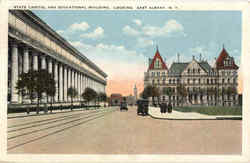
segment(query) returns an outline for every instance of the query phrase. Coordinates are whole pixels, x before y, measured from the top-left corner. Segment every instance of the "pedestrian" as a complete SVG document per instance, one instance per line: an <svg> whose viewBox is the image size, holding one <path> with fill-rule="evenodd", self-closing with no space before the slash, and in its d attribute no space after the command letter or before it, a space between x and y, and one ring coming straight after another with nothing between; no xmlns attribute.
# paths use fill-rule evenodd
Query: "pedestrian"
<svg viewBox="0 0 250 163"><path fill-rule="evenodd" d="M171 113L172 111L172 106L170 102L168 105L168 113Z"/></svg>
<svg viewBox="0 0 250 163"><path fill-rule="evenodd" d="M163 108L163 104L161 104L163 103L159 104L160 108L161 115L164 111Z"/></svg>
<svg viewBox="0 0 250 163"><path fill-rule="evenodd" d="M163 113L166 113L167 111L167 105L165 101L162 105L163 105Z"/></svg>

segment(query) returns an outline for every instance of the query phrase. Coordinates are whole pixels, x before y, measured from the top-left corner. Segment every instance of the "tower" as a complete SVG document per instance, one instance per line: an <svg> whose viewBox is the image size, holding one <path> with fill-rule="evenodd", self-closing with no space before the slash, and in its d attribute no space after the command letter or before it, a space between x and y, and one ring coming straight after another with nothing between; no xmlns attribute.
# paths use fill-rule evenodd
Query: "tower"
<svg viewBox="0 0 250 163"><path fill-rule="evenodd" d="M134 97L136 101L137 99L137 88L135 83L134 92Z"/></svg>

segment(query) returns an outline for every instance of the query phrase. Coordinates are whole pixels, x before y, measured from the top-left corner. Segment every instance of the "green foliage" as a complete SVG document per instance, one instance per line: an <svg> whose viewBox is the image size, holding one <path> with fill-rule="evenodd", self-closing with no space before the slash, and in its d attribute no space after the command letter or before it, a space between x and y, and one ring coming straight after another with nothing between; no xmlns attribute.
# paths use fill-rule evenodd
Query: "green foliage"
<svg viewBox="0 0 250 163"><path fill-rule="evenodd" d="M91 88L87 87L83 93L82 94L83 99L84 99L88 102L93 100L97 98L98 95L97 95L96 91Z"/></svg>
<svg viewBox="0 0 250 163"><path fill-rule="evenodd" d="M98 95L98 99L103 102L107 101L107 97L106 93L102 92L101 91Z"/></svg>
<svg viewBox="0 0 250 163"><path fill-rule="evenodd" d="M172 91L171 87L164 87L162 91L162 94L169 96L171 96L173 93L173 89Z"/></svg>
<svg viewBox="0 0 250 163"><path fill-rule="evenodd" d="M48 73L48 71L46 70L40 69L42 70L35 70L37 71L31 70L29 72L20 74L19 79L17 82L17 87L16 87L19 93L20 93L21 91L22 95L27 96L29 97L31 101L37 97L38 99L38 106L39 104L40 99L41 100L43 92L50 96L54 96L56 91L54 78L53 78L52 74Z"/></svg>
<svg viewBox="0 0 250 163"><path fill-rule="evenodd" d="M212 115L242 115L242 107L231 107L215 106L204 106L200 107L174 107L173 109L177 111L184 112L195 112L203 114Z"/></svg>
<svg viewBox="0 0 250 163"><path fill-rule="evenodd" d="M71 96L71 99L77 97L78 93L76 89L72 87L70 87L69 89L68 87L67 94L70 98Z"/></svg>
<svg viewBox="0 0 250 163"><path fill-rule="evenodd" d="M160 92L158 88L154 86L150 85L149 85L145 87L141 95L143 97L141 98L147 99L149 97L159 97L160 96Z"/></svg>

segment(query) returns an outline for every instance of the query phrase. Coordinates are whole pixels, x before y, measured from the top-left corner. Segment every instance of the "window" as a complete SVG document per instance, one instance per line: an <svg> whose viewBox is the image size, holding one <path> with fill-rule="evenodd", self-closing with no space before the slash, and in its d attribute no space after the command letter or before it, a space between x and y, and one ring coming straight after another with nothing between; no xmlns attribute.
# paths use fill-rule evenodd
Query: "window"
<svg viewBox="0 0 250 163"><path fill-rule="evenodd" d="M209 84L209 79L207 79L207 84Z"/></svg>
<svg viewBox="0 0 250 163"><path fill-rule="evenodd" d="M158 84L160 84L160 80L158 78L157 82L158 80Z"/></svg>
<svg viewBox="0 0 250 163"><path fill-rule="evenodd" d="M200 74L200 69L198 69L198 73Z"/></svg>
<svg viewBox="0 0 250 163"><path fill-rule="evenodd" d="M227 83L230 83L230 80L229 77Z"/></svg>
<svg viewBox="0 0 250 163"><path fill-rule="evenodd" d="M162 76L165 76L165 72L162 72Z"/></svg>
<svg viewBox="0 0 250 163"><path fill-rule="evenodd" d="M171 79L169 79L169 84L171 84Z"/></svg>
<svg viewBox="0 0 250 163"><path fill-rule="evenodd" d="M194 78L193 80L193 84L195 84L196 80Z"/></svg>
<svg viewBox="0 0 250 163"><path fill-rule="evenodd" d="M157 72L157 76L160 76L160 72Z"/></svg>
<svg viewBox="0 0 250 163"><path fill-rule="evenodd" d="M175 79L173 79L173 83L175 83Z"/></svg>
<svg viewBox="0 0 250 163"><path fill-rule="evenodd" d="M190 73L190 69L188 69L188 75Z"/></svg>
<svg viewBox="0 0 250 163"><path fill-rule="evenodd" d="M156 73L152 72L152 76L156 75L154 74Z"/></svg>
<svg viewBox="0 0 250 163"><path fill-rule="evenodd" d="M195 69L193 69L193 73L195 73Z"/></svg>
<svg viewBox="0 0 250 163"><path fill-rule="evenodd" d="M187 79L187 83L189 84L190 83L190 79Z"/></svg>
<svg viewBox="0 0 250 163"><path fill-rule="evenodd" d="M154 85L154 80L152 80L152 84Z"/></svg>
<svg viewBox="0 0 250 163"><path fill-rule="evenodd" d="M224 79L222 79L222 84L224 84Z"/></svg>
<svg viewBox="0 0 250 163"><path fill-rule="evenodd" d="M213 79L211 79L211 84L213 84Z"/></svg>
<svg viewBox="0 0 250 163"><path fill-rule="evenodd" d="M233 82L234 83L236 83L236 79L234 77Z"/></svg>
<svg viewBox="0 0 250 163"><path fill-rule="evenodd" d="M201 82L201 80L199 78L198 81L199 85Z"/></svg>

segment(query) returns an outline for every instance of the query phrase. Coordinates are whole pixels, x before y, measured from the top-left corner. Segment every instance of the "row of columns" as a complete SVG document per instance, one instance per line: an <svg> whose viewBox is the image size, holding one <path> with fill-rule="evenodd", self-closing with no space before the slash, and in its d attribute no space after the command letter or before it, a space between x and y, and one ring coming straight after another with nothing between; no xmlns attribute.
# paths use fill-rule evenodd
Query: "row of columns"
<svg viewBox="0 0 250 163"><path fill-rule="evenodd" d="M11 80L10 84L11 94L11 103L20 103L20 96L17 92L16 86L19 77L17 76L22 72L27 73L31 67L34 71L39 69L39 57L41 64L40 68L48 70L49 73L53 74L54 78L56 82L56 93L54 98L54 102L70 102L71 99L68 97L68 93L67 91L70 86L76 89L79 95L74 101L79 100L81 95L87 86L93 89L98 92L105 92L105 86L102 84L97 82L83 74L66 65L55 60L44 54L38 52L34 50L31 51L27 46L23 47L23 54L20 54L19 47L18 43L12 42L10 47L11 53ZM44 102L47 102L47 99L45 97ZM30 52L32 53L32 57L30 57ZM32 61L29 60L32 58ZM44 97L46 96L44 93ZM29 64L32 63L32 65ZM20 57L20 62L19 60Z"/></svg>

